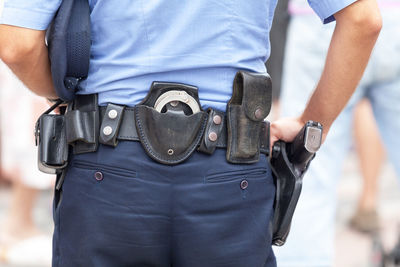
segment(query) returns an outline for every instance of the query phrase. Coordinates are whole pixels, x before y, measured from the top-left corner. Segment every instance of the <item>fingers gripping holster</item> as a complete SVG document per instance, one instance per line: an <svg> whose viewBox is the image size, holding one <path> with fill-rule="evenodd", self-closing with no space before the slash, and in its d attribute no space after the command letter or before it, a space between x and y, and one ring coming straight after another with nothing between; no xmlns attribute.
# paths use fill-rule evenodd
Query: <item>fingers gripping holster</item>
<svg viewBox="0 0 400 267"><path fill-rule="evenodd" d="M136 127L140 141L146 152L152 159L163 164L172 165L177 164L187 159L194 151L199 143L204 131L207 122L208 114L198 108L200 105L198 98L198 92L196 87L174 83L168 83L154 82L147 96L140 104L135 106L135 113ZM169 101L172 99L179 99L179 101Z"/></svg>
<svg viewBox="0 0 400 267"><path fill-rule="evenodd" d="M269 113L271 108L271 80L268 74L263 74L251 73L243 71L239 71L235 77L233 87L233 93L231 98L227 105L227 128L228 134L227 149L227 153L226 157L228 162L240 164L247 163L256 163L259 159L260 147L262 151L268 150L269 139L268 141L269 136L264 129L268 129L267 124L264 120Z"/></svg>

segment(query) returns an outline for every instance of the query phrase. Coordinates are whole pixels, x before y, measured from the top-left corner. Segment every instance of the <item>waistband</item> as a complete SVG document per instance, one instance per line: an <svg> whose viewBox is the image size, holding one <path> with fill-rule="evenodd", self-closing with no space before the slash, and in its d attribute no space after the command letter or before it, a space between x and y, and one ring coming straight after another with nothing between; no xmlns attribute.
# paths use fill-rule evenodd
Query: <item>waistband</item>
<svg viewBox="0 0 400 267"><path fill-rule="evenodd" d="M121 106L114 104L110 104L107 106L100 106L100 119L101 123L100 132L100 143L108 145L113 145L107 141L111 138L116 138L117 140L134 141L140 141L139 135L136 128L135 119L135 109L132 107L127 107L123 108L123 116L119 115L122 111ZM210 141L215 143L215 148L226 148L227 135L226 124L226 118L225 113L211 109L208 110L209 116L207 123L206 130L204 136L207 136ZM114 130L119 127L118 131Z"/></svg>
<svg viewBox="0 0 400 267"><path fill-rule="evenodd" d="M66 113L66 130L67 142L73 146L73 150L75 154L87 153L96 151L99 143L105 145L114 147L118 145L118 141L136 141L141 142L136 124L137 118L135 107L128 107L111 103L106 106L96 106L97 94L91 95L80 95L75 99L73 107ZM205 130L196 146L197 151L208 154L212 154L216 148L226 148L228 141L227 117L225 112L220 111L209 108L206 112L208 117L205 122ZM269 155L269 122L263 121L260 132L260 152Z"/></svg>
<svg viewBox="0 0 400 267"><path fill-rule="evenodd" d="M131 107L110 103L106 107L98 106L98 95L79 95L69 107L66 115L66 130L67 142L73 146L75 154L97 151L98 143L115 147L119 140L140 141L147 154L156 161L165 164L177 164L187 159L195 150L206 153L211 154L218 148L227 148L227 160L232 163L254 163L258 161L260 153L269 154L269 123L264 120L269 112L271 104L271 83L269 75L239 71L235 77L232 96L227 105L227 113L210 108L206 111L201 108L199 100L197 87L178 83L164 82L153 82L147 96L135 107Z"/></svg>

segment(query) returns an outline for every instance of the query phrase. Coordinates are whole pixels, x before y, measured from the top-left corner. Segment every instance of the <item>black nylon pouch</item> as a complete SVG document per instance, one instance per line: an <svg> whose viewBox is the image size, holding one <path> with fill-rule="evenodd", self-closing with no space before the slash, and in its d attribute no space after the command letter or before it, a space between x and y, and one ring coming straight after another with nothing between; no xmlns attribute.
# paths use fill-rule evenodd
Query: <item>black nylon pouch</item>
<svg viewBox="0 0 400 267"><path fill-rule="evenodd" d="M271 93L272 87L271 80L268 74L263 74L251 73L243 71L239 71L235 77L233 87L233 93L231 98L227 105L227 129L228 133L227 152L226 158L228 162L239 164L254 163L259 160L260 148L262 144L260 134L264 126L264 120L269 113L271 108Z"/></svg>
<svg viewBox="0 0 400 267"><path fill-rule="evenodd" d="M198 97L197 88L195 87L172 83L162 83L154 82L146 98L139 105L135 106L135 110L136 128L142 145L149 156L154 160L163 164L170 165L177 164L187 159L193 152L199 143L204 131L208 116L207 113L201 110L195 114L186 115L183 111L174 110L163 112L157 111L154 107L158 97L164 93L172 90L177 91L184 91L190 96L198 102Z"/></svg>
<svg viewBox="0 0 400 267"><path fill-rule="evenodd" d="M56 174L60 170L66 167L68 163L68 145L66 140L65 125L65 119L64 115L59 115L47 114L55 108L57 104L40 116L36 124L35 134L36 138L36 144L38 147L38 167L41 172L52 174Z"/></svg>

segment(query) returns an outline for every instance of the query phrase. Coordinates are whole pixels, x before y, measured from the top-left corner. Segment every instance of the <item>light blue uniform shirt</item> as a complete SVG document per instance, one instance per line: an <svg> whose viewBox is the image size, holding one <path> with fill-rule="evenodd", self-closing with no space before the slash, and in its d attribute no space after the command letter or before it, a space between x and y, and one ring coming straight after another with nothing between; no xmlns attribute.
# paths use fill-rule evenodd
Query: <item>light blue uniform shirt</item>
<svg viewBox="0 0 400 267"><path fill-rule="evenodd" d="M153 81L178 82L198 86L202 106L225 110L225 106L231 95L234 75L240 69L261 73L266 71L264 63L270 55L269 32L277 0L228 0L148 0L144 1L134 0L89 0L91 9L92 41L90 66L88 78L82 82L82 94L99 93L100 105L109 102L133 106L145 97ZM62 0L5 0L4 7L0 23L40 30L47 28ZM333 14L356 0L309 0L309 4L324 22L331 22Z"/></svg>

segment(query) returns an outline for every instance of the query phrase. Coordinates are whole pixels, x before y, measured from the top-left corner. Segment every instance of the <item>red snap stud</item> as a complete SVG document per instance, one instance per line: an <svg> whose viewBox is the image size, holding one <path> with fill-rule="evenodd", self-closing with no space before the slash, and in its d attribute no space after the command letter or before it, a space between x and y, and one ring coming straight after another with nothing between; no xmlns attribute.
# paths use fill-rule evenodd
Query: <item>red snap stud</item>
<svg viewBox="0 0 400 267"><path fill-rule="evenodd" d="M99 181L103 180L103 176L102 172L95 172L94 176L97 181Z"/></svg>

